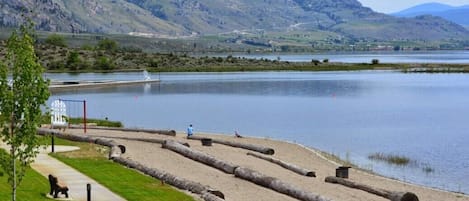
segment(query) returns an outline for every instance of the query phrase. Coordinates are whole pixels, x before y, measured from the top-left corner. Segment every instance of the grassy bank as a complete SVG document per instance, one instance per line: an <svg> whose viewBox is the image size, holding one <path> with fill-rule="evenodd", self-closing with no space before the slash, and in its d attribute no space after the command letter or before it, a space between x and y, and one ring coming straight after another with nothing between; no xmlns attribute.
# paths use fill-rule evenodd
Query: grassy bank
<svg viewBox="0 0 469 201"><path fill-rule="evenodd" d="M88 123L93 123L97 125L97 126L112 127L123 127L123 126L122 122L118 121L112 121L107 119L103 119L87 118L86 121ZM50 115L43 115L41 120L41 124L49 124L51 123L51 119ZM83 123L83 119L81 118L69 118L68 121L71 124L81 124Z"/></svg>
<svg viewBox="0 0 469 201"><path fill-rule="evenodd" d="M71 152L59 153L55 153L51 155L72 167L87 175L119 195L128 200L151 201L191 201L195 199L151 177L142 174L134 170L126 168L107 159L108 148L92 144L86 143L71 142L66 140L58 139L56 144L63 144L79 146L80 150Z"/></svg>
<svg viewBox="0 0 469 201"><path fill-rule="evenodd" d="M45 194L49 192L49 184L48 180L37 172L31 169L27 169L24 179L20 185L17 190L17 201L49 201L52 199L47 198ZM10 186L7 182L7 175L2 175L4 176L0 176L0 201L11 201L11 190Z"/></svg>
<svg viewBox="0 0 469 201"><path fill-rule="evenodd" d="M95 118L88 119L87 117L86 122L89 123L93 123L97 125L97 126L112 127L123 127L123 126L122 122L118 121L112 121L104 119L93 119ZM70 124L79 124L83 123L83 119L81 118L70 118L69 121Z"/></svg>

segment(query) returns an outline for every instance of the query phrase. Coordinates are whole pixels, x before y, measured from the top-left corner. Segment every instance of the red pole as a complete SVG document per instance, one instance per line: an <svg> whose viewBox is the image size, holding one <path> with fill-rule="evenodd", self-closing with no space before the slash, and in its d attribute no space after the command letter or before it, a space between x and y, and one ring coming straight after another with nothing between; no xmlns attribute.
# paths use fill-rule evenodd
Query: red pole
<svg viewBox="0 0 469 201"><path fill-rule="evenodd" d="M83 102L84 104L84 108L83 106L84 109L84 113L83 111L84 115L84 132L85 134L87 129L86 120L86 100L84 100Z"/></svg>

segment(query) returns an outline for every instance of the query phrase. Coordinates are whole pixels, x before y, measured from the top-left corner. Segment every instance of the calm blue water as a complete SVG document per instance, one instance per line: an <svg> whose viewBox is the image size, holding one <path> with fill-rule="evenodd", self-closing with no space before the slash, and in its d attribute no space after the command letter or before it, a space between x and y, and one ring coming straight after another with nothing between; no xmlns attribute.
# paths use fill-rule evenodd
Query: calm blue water
<svg viewBox="0 0 469 201"><path fill-rule="evenodd" d="M261 54L233 55L235 56L258 59L263 58L271 60L275 60L280 59L281 61L300 62L309 62L313 59L322 61L329 58L329 62L359 63L371 63L372 59L377 59L382 63L447 63L460 64L469 63L469 51L428 51L402 52L396 51L398 52L373 52L339 53L304 54L296 54L292 55L286 54L272 55L274 54L265 55Z"/></svg>
<svg viewBox="0 0 469 201"><path fill-rule="evenodd" d="M363 167L384 175L406 181L453 191L469 192L469 135L469 74L406 74L388 71L364 71L360 72L268 72L236 73L177 73L151 74L151 78L160 78L163 82L156 84L54 94L50 99L86 99L88 108L88 116L122 121L127 127L139 127L184 130L189 124L193 124L196 131L233 134L236 129L240 134L293 141L338 155ZM143 78L142 73L114 73L112 74L48 74L47 78L65 80L134 80ZM376 152L404 155L416 160L416 163L406 169L368 160L367 155ZM81 115L81 106L70 105L68 109L71 116ZM430 167L435 171L428 173L422 170L426 167Z"/></svg>

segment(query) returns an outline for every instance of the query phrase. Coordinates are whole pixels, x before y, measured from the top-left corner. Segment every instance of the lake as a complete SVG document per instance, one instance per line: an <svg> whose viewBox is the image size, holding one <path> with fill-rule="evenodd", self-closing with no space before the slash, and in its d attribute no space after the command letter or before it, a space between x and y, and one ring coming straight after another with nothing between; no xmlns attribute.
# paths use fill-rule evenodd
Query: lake
<svg viewBox="0 0 469 201"><path fill-rule="evenodd" d="M161 83L81 91L74 91L53 95L49 100L62 99L86 100L88 117L101 118L122 121L126 127L138 127L183 130L190 124L194 125L195 132L208 132L232 135L235 130L243 135L262 137L292 141L337 155L362 167L396 179L447 190L469 193L469 83L469 74L408 74L392 71L358 71L354 72L257 72L235 73L173 73L151 74L152 78L161 79ZM46 74L47 78L65 80L132 80L143 79L142 73L117 73L107 74L88 73L79 75L65 74ZM373 153L381 153L407 156L416 161L407 167L400 167L369 160L367 156ZM69 116L81 115L81 105L71 104L68 108Z"/></svg>

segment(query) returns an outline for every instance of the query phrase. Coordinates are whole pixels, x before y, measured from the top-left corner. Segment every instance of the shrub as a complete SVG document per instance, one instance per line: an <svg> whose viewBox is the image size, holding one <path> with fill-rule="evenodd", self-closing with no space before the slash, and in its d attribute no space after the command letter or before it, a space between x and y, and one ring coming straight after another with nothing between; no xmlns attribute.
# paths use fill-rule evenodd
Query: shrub
<svg viewBox="0 0 469 201"><path fill-rule="evenodd" d="M113 62L108 58L104 56L100 56L102 57L98 57L95 62L95 68L99 70L110 70L114 69L115 66Z"/></svg>
<svg viewBox="0 0 469 201"><path fill-rule="evenodd" d="M64 69L65 66L63 61L57 60L55 60L50 62L46 65L47 69L52 70L60 70Z"/></svg>
<svg viewBox="0 0 469 201"><path fill-rule="evenodd" d="M92 45L88 44L83 44L81 47L82 50L86 50L90 51L94 49Z"/></svg>
<svg viewBox="0 0 469 201"><path fill-rule="evenodd" d="M372 62L370 62L374 65L375 65L379 64L379 60L377 59L372 59Z"/></svg>
<svg viewBox="0 0 469 201"><path fill-rule="evenodd" d="M45 43L50 45L62 47L67 47L65 39L63 36L56 34L51 34L45 39Z"/></svg>
<svg viewBox="0 0 469 201"><path fill-rule="evenodd" d="M140 48L135 46L123 46L125 47L121 47L120 50L120 51L124 52L135 53L141 53L144 51Z"/></svg>
<svg viewBox="0 0 469 201"><path fill-rule="evenodd" d="M77 51L73 51L71 52L70 52L67 58L66 63L67 67L71 70L79 70L79 65L80 67L81 60Z"/></svg>
<svg viewBox="0 0 469 201"><path fill-rule="evenodd" d="M315 65L321 64L320 63L320 61L315 59L311 59L313 60L311 62Z"/></svg>
<svg viewBox="0 0 469 201"><path fill-rule="evenodd" d="M109 39L104 39L100 41L99 41L97 45L97 49L101 50L112 51L116 51L118 47L118 45L116 41Z"/></svg>

